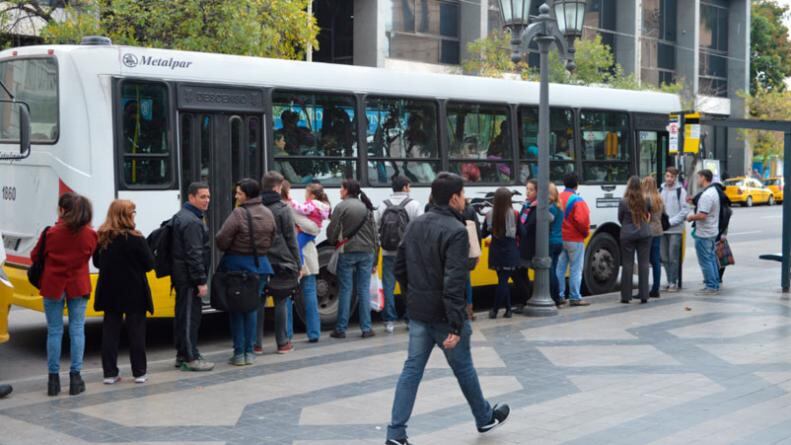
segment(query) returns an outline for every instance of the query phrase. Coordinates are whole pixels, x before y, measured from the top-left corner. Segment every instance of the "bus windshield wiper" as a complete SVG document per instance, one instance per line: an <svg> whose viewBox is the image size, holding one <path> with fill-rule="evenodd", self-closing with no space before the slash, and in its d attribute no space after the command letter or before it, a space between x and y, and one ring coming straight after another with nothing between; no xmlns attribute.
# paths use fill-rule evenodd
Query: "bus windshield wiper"
<svg viewBox="0 0 791 445"><path fill-rule="evenodd" d="M14 96L6 86L4 82L1 79L0 81L0 87L7 93L11 100L15 100L15 98Z"/></svg>

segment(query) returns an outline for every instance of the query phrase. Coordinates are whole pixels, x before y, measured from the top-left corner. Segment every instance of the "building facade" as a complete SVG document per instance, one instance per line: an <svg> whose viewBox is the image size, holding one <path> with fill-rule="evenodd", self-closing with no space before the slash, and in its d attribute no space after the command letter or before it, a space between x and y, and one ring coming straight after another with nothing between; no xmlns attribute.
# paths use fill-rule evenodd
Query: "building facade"
<svg viewBox="0 0 791 445"><path fill-rule="evenodd" d="M750 0L588 0L584 39L600 34L603 42L611 47L617 63L644 83L654 84L682 82L687 96L694 98L696 111L744 118L744 102L739 93L749 89ZM467 44L502 28L497 0L314 0L313 9L321 28L319 49L312 56L312 60L395 69L461 73L461 64L468 55ZM703 128L704 156L720 159L723 171L733 176L746 172L751 164L751 153L735 130ZM540 3L534 2L532 14L536 14ZM529 62L537 63L534 54Z"/></svg>

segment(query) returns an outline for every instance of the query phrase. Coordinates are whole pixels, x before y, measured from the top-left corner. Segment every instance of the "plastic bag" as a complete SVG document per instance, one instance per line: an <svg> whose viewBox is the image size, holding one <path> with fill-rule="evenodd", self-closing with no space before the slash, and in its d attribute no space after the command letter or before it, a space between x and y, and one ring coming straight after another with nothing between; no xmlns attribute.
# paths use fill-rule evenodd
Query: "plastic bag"
<svg viewBox="0 0 791 445"><path fill-rule="evenodd" d="M377 273L375 271L371 276L369 288L370 307L371 311L380 312L384 309L384 291L380 280Z"/></svg>

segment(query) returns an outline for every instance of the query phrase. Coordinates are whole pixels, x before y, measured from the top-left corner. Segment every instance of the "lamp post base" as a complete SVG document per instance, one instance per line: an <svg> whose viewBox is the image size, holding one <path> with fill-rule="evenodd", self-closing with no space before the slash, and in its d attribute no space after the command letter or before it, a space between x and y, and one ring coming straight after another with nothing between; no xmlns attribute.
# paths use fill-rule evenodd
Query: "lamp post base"
<svg viewBox="0 0 791 445"><path fill-rule="evenodd" d="M543 299L535 302L528 301L523 310L523 315L533 317L545 317L557 315L558 311L556 304L551 300L547 300Z"/></svg>
<svg viewBox="0 0 791 445"><path fill-rule="evenodd" d="M532 266L535 272L535 278L533 291L533 295L527 302L523 310L524 316L539 317L553 316L558 314L558 310L554 300L550 297L549 276L551 265L551 258L547 257L534 257Z"/></svg>

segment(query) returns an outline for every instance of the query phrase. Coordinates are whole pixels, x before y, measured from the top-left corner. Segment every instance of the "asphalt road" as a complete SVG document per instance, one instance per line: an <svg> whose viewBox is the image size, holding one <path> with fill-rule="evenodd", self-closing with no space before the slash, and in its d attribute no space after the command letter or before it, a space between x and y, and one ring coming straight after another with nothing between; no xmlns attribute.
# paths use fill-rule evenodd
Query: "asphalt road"
<svg viewBox="0 0 791 445"><path fill-rule="evenodd" d="M0 346L0 382L12 382L17 386L33 388L44 385L46 378L46 327L43 313L15 308L10 315L10 341ZM759 254L779 252L781 239L781 206L770 207L762 206L750 208L735 208L729 233L729 237L737 263L726 275L726 280L742 279L739 273L740 266L759 266L768 273L776 274L778 288L780 277L779 264L757 260ZM230 342L227 319L223 314L211 314L204 317L200 340L201 351L212 360L225 360L229 354ZM149 368L164 367L175 357L172 347L172 322L168 319L151 319L148 324L147 337ZM101 319L89 319L86 324L86 335L87 341L84 364L85 374L90 378L99 378L101 374L100 346L101 338ZM700 276L692 242L688 239L684 271L685 287L699 287ZM124 341L119 361L123 373L129 374ZM274 352L274 339L270 332L266 339L266 353ZM68 341L64 346L62 368L64 372L68 370ZM304 340L304 334L297 332L295 342L297 349ZM484 301L492 299L486 294L475 297ZM326 334L321 341L330 341ZM356 333L356 329L350 329L349 333ZM380 325L375 328L381 333Z"/></svg>

